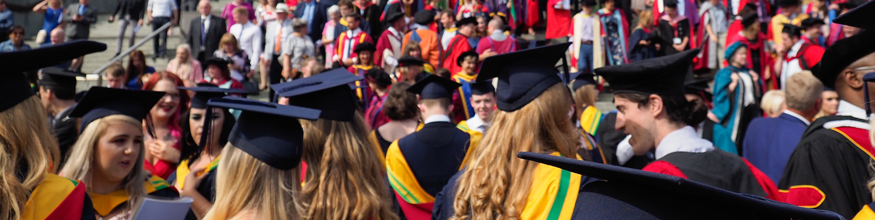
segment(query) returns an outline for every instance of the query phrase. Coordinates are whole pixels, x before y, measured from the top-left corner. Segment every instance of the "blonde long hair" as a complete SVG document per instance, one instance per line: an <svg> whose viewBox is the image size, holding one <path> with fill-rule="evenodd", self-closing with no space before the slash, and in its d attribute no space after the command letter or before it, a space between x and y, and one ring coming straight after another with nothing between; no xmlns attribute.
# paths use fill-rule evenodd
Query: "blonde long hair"
<svg viewBox="0 0 875 220"><path fill-rule="evenodd" d="M303 188L301 199L304 219L399 219L390 208L391 201L380 157L381 152L367 139L368 131L364 120L360 113L356 112L353 121L348 122L320 119L311 123L305 123L309 128L304 135L304 154L303 159L308 165L306 182Z"/></svg>
<svg viewBox="0 0 875 220"><path fill-rule="evenodd" d="M572 105L571 95L567 87L558 83L548 89L530 103L518 110L511 112L495 110L491 128L474 152L474 157L459 179L454 205L455 215L450 219L519 219L530 189L532 174L538 163L517 158L518 152L529 152L540 153L559 152L562 156L574 158L579 145L579 135L568 116L569 109Z"/></svg>
<svg viewBox="0 0 875 220"><path fill-rule="evenodd" d="M223 149L221 154L223 158L219 164L217 172L216 191L216 199L213 206L203 219L208 220L214 219L222 220L231 218L247 210L251 210L258 214L261 219L286 220L299 219L299 208L296 201L300 188L299 169L283 170L277 169L258 160L229 143Z"/></svg>
<svg viewBox="0 0 875 220"><path fill-rule="evenodd" d="M591 85L585 85L577 89L574 93L574 100L576 107L576 116L580 116L584 110L584 106L591 106L595 105L597 92L595 85L589 84Z"/></svg>
<svg viewBox="0 0 875 220"><path fill-rule="evenodd" d="M47 113L36 96L33 96L0 113L0 219L17 219L21 217L29 192L35 188L44 178L47 172L52 172L56 169L59 158L59 149L56 141L49 129L49 124L46 118ZM28 168L24 181L20 181L16 174L22 166Z"/></svg>
<svg viewBox="0 0 875 220"><path fill-rule="evenodd" d="M121 123L127 123L136 127L142 132L141 122L129 116L123 115L110 115L105 117L95 120L87 125L80 135L78 139L72 147L66 163L61 170L60 175L71 179L82 180L86 183L86 190L90 193L93 189L90 183L94 173L93 170L98 168L93 165L99 160L95 157L99 141L113 125ZM150 178L149 172L144 169L143 164L145 152L142 142L138 148L139 153L134 163L134 167L123 181L124 188L128 195L128 208L138 207L143 198L147 194L143 183Z"/></svg>

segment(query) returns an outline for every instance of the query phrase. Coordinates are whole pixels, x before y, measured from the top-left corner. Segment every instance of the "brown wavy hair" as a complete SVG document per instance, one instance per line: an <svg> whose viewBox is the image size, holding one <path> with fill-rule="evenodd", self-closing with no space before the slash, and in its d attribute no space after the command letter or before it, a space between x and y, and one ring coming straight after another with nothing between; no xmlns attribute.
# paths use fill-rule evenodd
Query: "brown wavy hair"
<svg viewBox="0 0 875 220"><path fill-rule="evenodd" d="M59 149L56 142L49 129L49 124L46 117L47 113L36 96L33 96L0 113L0 219L17 219L21 218L30 191L36 188L38 184L42 182L48 172L52 172L57 169L59 158ZM27 167L27 172L21 182L16 175L22 167Z"/></svg>
<svg viewBox="0 0 875 220"><path fill-rule="evenodd" d="M361 113L356 112L352 122L348 122L320 119L314 122L304 123L307 128L304 137L304 154L302 158L308 165L306 172L306 179L302 190L300 199L303 219L355 219L394 220L399 219L392 210L389 190L386 184L384 168L380 160L382 152L379 147L368 141L368 130Z"/></svg>
<svg viewBox="0 0 875 220"><path fill-rule="evenodd" d="M383 106L385 115L393 121L411 119L417 117L419 110L417 103L417 98L415 94L406 91L411 85L406 82L397 82L392 85L389 91L389 95L384 102Z"/></svg>
<svg viewBox="0 0 875 220"><path fill-rule="evenodd" d="M542 153L559 152L562 156L576 158L576 151L580 146L579 139L580 137L568 115L572 102L570 91L560 83L556 83L531 102L520 109L512 112L498 110L494 112L492 125L473 153L473 157L467 167L458 180L458 186L454 202L455 215L450 219L519 219L532 183L532 174L539 163L517 158L518 152L527 152Z"/></svg>

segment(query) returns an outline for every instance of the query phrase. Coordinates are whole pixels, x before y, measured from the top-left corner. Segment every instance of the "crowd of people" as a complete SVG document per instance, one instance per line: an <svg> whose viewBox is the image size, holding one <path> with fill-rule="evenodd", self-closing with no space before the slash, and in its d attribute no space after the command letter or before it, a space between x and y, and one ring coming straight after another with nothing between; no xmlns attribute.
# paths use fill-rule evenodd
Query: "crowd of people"
<svg viewBox="0 0 875 220"><path fill-rule="evenodd" d="M154 28L179 23L179 0L121 0L108 20L121 22L116 55L128 56L127 61L111 64L102 74L106 84L81 91L76 89L85 55L107 50L107 45L87 40L98 13L87 0L65 6L58 0L45 0L32 8L46 18L36 37L38 48L25 44L25 29L11 21L5 1L0 0L0 30L9 34L0 45L0 65L7 76L0 85L0 170L0 219L133 219L146 197L192 198L188 214L167 219L518 219L638 218L681 219L718 218L875 219L874 202L872 113L875 87L875 3L854 1L744 0L739 1L645 0L454 1L369 0L231 1L215 16L210 0L199 0L186 36L165 68L148 66L148 56L141 50L120 54L130 25L130 45L145 20ZM152 61L166 58L166 31L153 40ZM596 108L601 92L611 92L615 111ZM546 27L545 40L526 40L522 35L537 36ZM246 98L263 91L269 94L267 101ZM671 208L679 203L693 211Z"/></svg>

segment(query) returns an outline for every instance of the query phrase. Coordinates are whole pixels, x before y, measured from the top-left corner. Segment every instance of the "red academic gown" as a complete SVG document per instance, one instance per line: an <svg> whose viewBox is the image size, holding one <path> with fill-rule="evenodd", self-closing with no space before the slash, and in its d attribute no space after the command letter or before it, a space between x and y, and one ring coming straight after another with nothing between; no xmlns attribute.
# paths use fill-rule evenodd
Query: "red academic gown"
<svg viewBox="0 0 875 220"><path fill-rule="evenodd" d="M815 45L811 44L807 43L803 43L796 55L792 57L789 57L789 53L784 56L784 61L792 65L799 65L799 68L803 70L809 70L813 67L818 63L819 63L825 51L822 47ZM797 59L800 62L792 62ZM788 68L787 66L783 68Z"/></svg>
<svg viewBox="0 0 875 220"><path fill-rule="evenodd" d="M441 67L448 69L453 77L457 73L462 71L462 67L457 64L457 58L463 53L469 51L473 49L470 45L468 38L461 34L456 34L452 39L447 49L444 53L445 57L443 61L443 66Z"/></svg>
<svg viewBox="0 0 875 220"><path fill-rule="evenodd" d="M562 9L557 9L553 6L560 3L561 0L549 0L547 5L547 19L551 22L547 22L547 29L545 35L545 39L553 39L562 37L566 37L569 32L571 20L571 11Z"/></svg>
<svg viewBox="0 0 875 220"><path fill-rule="evenodd" d="M335 54L339 57L340 61L353 58L357 56L353 51L356 45L366 42L373 43L372 38L368 34L363 31L359 32L353 36L348 35L349 31L344 31L346 32L342 32L335 43L336 52Z"/></svg>
<svg viewBox="0 0 875 220"><path fill-rule="evenodd" d="M642 170L647 171L681 177L730 191L735 192L755 195L782 202L784 201L783 194L779 193L778 189L772 180L758 169L751 164L745 159L719 149L715 149L711 151L702 153L682 152L678 152L670 153L656 161L645 166Z"/></svg>
<svg viewBox="0 0 875 220"><path fill-rule="evenodd" d="M403 48L400 47L403 43L404 32L399 32L400 36L395 35L387 28L381 35L378 39L376 46L376 50L373 55L375 63L379 66L382 66L383 62L383 51L387 49L392 51L396 56L402 53ZM392 46L389 38L394 38L397 42L399 47L399 51L395 51Z"/></svg>

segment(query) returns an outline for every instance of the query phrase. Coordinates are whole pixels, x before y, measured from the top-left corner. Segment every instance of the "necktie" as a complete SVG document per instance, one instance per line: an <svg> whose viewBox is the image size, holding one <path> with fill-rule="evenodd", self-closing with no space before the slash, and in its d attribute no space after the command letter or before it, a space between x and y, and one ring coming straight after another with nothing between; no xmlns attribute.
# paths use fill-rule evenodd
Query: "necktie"
<svg viewBox="0 0 875 220"><path fill-rule="evenodd" d="M80 5L78 12L79 15L82 16L84 15L84 10L85 12L86 6L84 5Z"/></svg>
<svg viewBox="0 0 875 220"><path fill-rule="evenodd" d="M279 25L278 30L279 28L278 34L276 38L275 48L275 52L279 53L281 48L282 42L282 33L283 29L282 27L282 23L279 23Z"/></svg>
<svg viewBox="0 0 875 220"><path fill-rule="evenodd" d="M205 21L206 23L206 18L202 18L201 27L202 25L201 32L201 42L202 44L206 42L205 41L207 28Z"/></svg>

